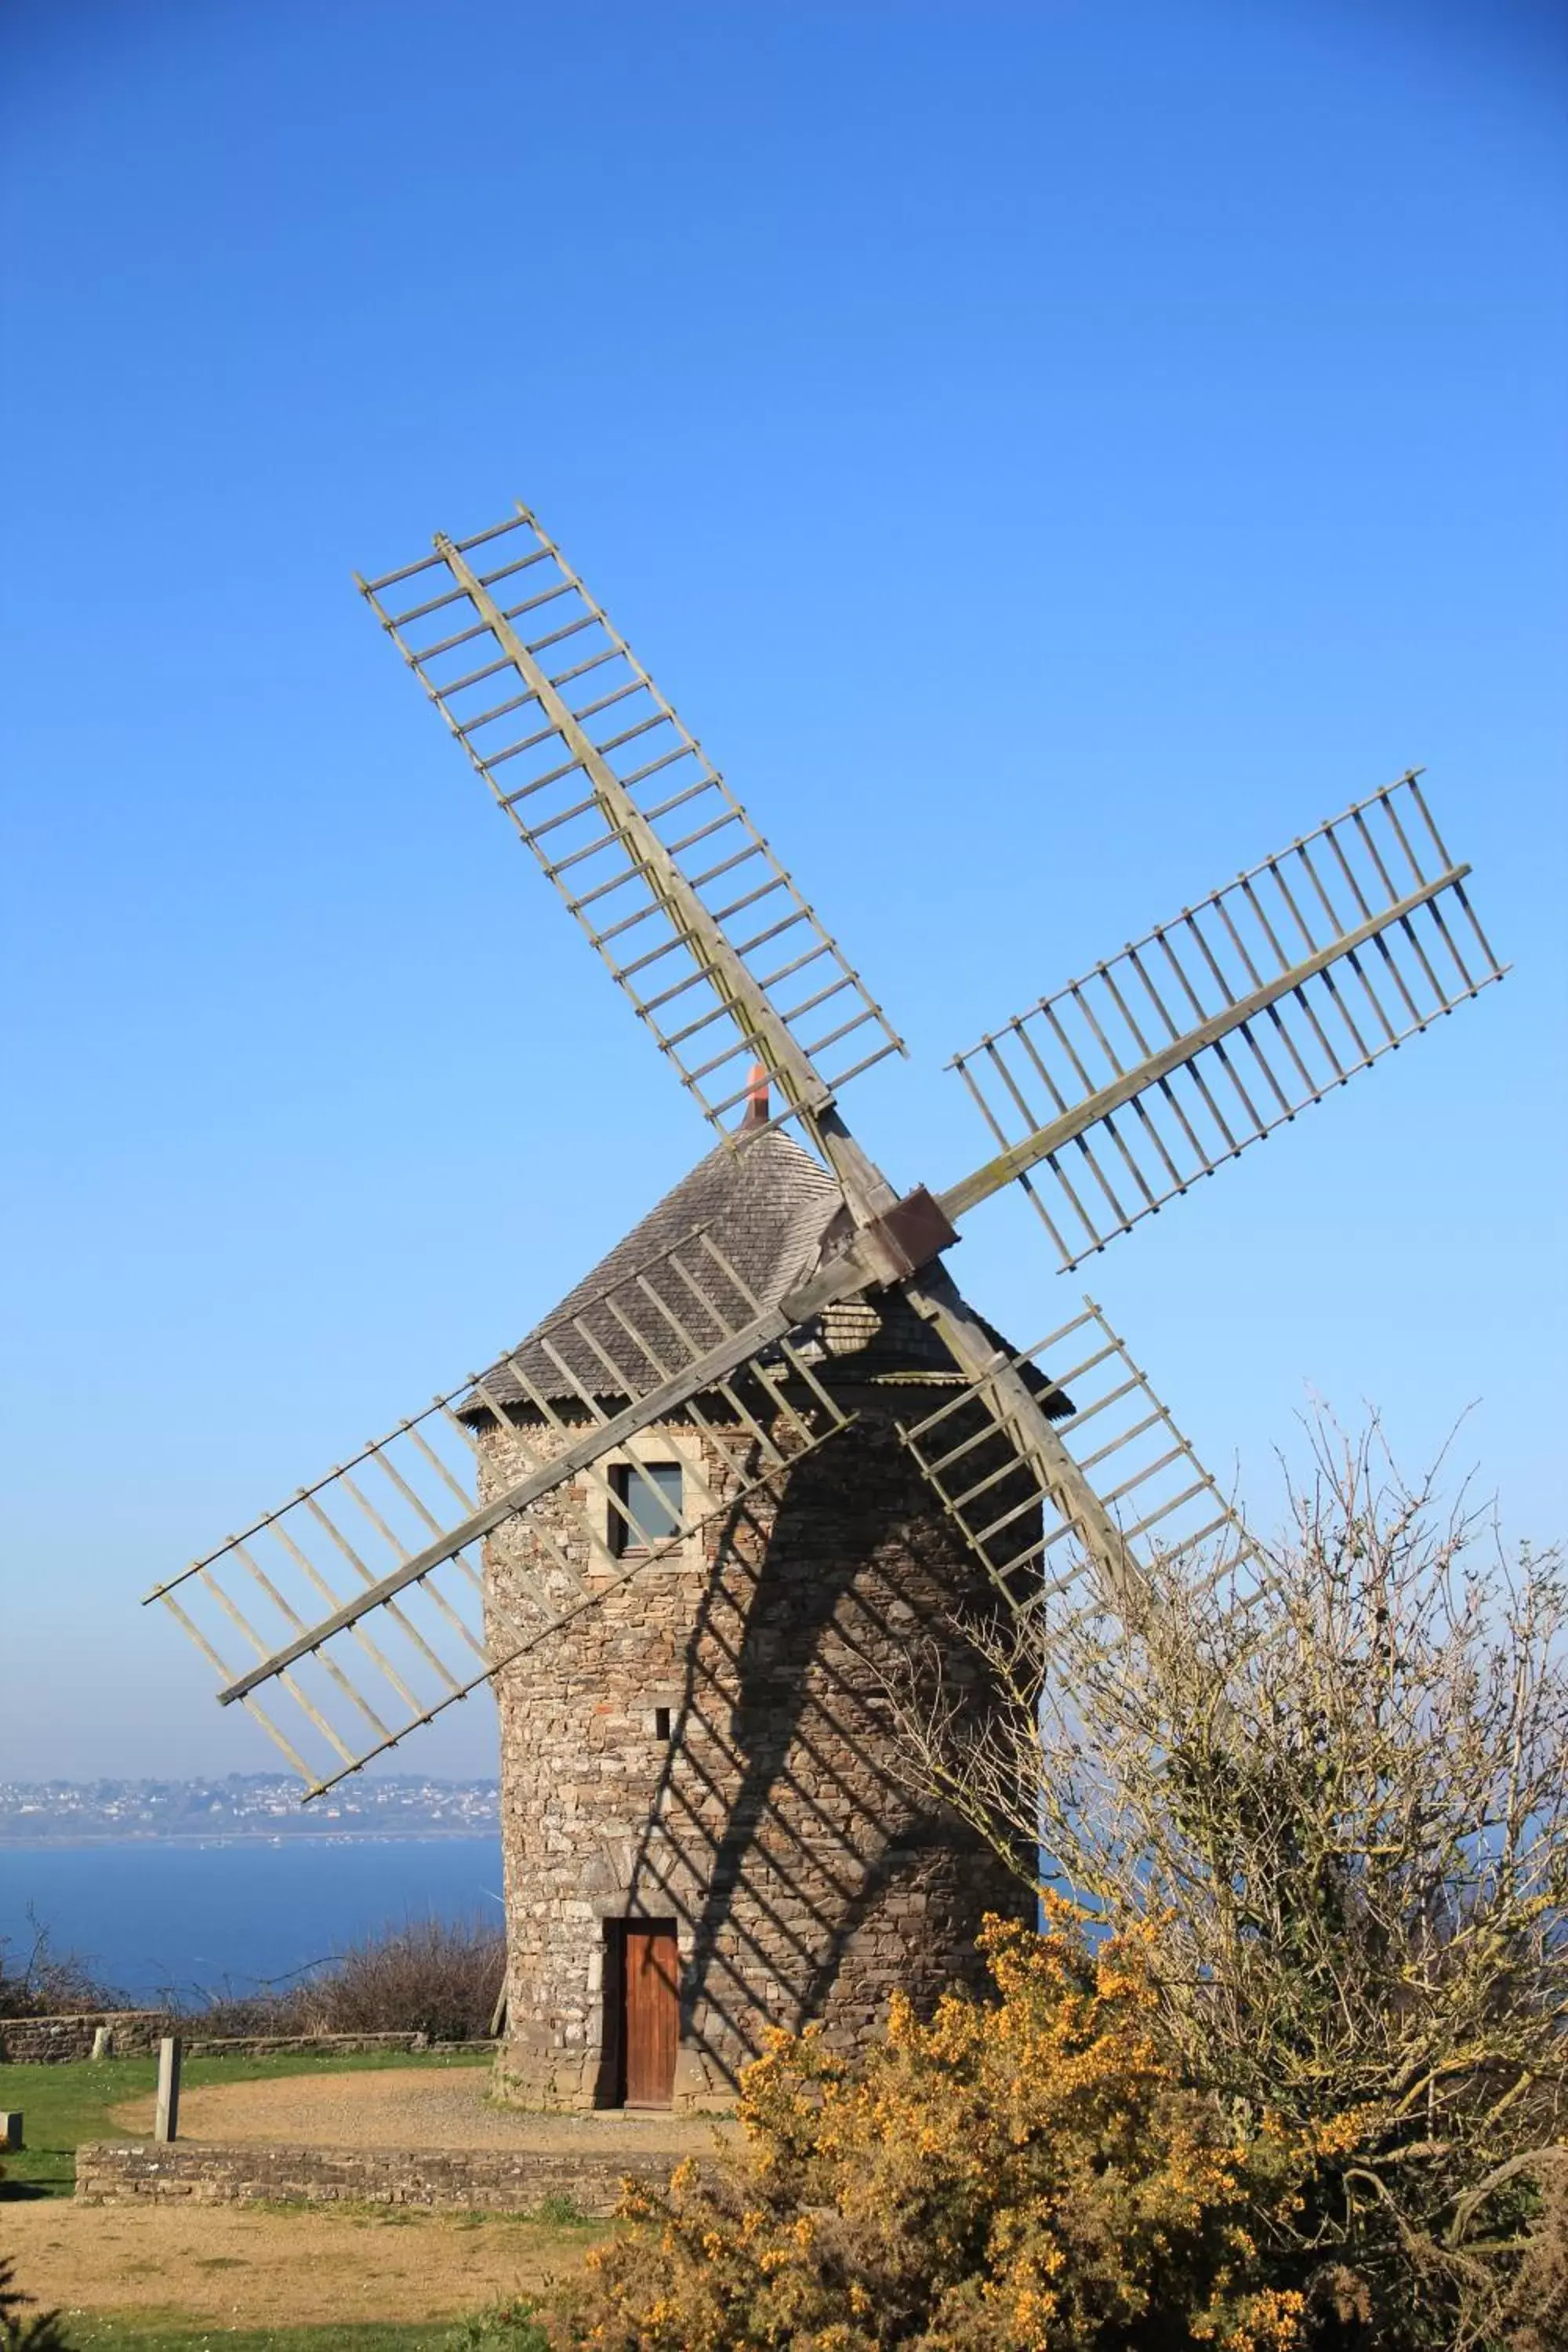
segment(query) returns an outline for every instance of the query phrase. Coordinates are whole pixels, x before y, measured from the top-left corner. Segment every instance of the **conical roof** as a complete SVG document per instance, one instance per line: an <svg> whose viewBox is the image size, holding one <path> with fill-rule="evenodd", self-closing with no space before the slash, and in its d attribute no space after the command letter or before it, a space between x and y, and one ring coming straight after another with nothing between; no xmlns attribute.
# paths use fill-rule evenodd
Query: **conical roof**
<svg viewBox="0 0 1568 2352"><path fill-rule="evenodd" d="M703 1344L716 1344L721 1332L685 1284L658 1270L658 1264L703 1228L763 1309L775 1306L816 1264L826 1228L843 1206L837 1184L816 1159L782 1129L765 1127L752 1135L739 1134L717 1146L650 1211L518 1346L513 1359L526 1378L552 1401L572 1394L563 1365L596 1397L617 1393L604 1360L571 1318L584 1322L615 1361L657 1382L658 1368L636 1361L635 1343L612 1314L595 1302L622 1284L616 1303L657 1350L660 1343L657 1308L639 1308L632 1277L651 1268L650 1286L665 1295L683 1327ZM521 1402L524 1390L505 1361L485 1377L486 1391L500 1403ZM749 1318L738 1296L717 1277L712 1284L731 1327ZM710 1273L700 1247L680 1253L693 1266Z"/></svg>
<svg viewBox="0 0 1568 2352"><path fill-rule="evenodd" d="M631 1375L639 1391L655 1385L690 1354L673 1343L668 1309L699 1347L718 1345L725 1330L669 1259L673 1251L718 1304L731 1330L751 1319L751 1311L693 1237L705 1232L762 1311L775 1306L811 1272L849 1227L838 1185L820 1162L779 1127L741 1132L717 1146L636 1225L483 1381L485 1398L503 1406L527 1402L522 1378L552 1403L574 1401L573 1381L601 1402L626 1394L605 1360ZM840 1378L877 1382L956 1385L963 1379L936 1331L896 1291L852 1296L829 1307L795 1341L805 1359ZM1025 1375L1041 1391L1052 1419L1072 1409L1031 1367ZM986 1333L1000 1349L1008 1343L986 1322ZM481 1415L486 1402L476 1396L470 1410Z"/></svg>

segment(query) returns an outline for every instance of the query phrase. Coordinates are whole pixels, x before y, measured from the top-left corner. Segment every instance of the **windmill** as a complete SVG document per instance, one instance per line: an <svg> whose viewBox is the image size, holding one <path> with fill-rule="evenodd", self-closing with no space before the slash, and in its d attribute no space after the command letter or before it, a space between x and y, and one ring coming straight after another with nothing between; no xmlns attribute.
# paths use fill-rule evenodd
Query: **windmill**
<svg viewBox="0 0 1568 2352"><path fill-rule="evenodd" d="M776 1531L788 1496L831 1497L883 1397L901 1464L991 1601L1016 1615L1075 1605L1136 1607L1150 1549L1244 1563L1251 1539L1094 1303L1019 1351L961 1294L944 1261L963 1221L1011 1184L1023 1188L1068 1269L1501 974L1411 771L986 1034L953 1063L989 1133L984 1158L942 1189L898 1190L848 1127L843 1099L858 1076L904 1048L887 1017L723 780L531 512L520 505L505 521L359 585L387 635L720 1138L702 1165L535 1331L155 1590L218 1675L220 1702L246 1708L318 1795L488 1681L506 1695L550 1685L551 1723L574 1704L572 1658L624 1656L646 1612L671 1614L662 1569L716 1560L743 1523ZM661 1942L623 1855L603 1945L573 2000L535 1988L536 2032L554 2051L546 2095L600 2099L646 2016L671 2047L688 2032L690 1922ZM740 2004L764 2008L802 1935L781 1896ZM618 1934L619 2024L583 2023ZM673 1681L651 1727L679 1743L682 1695ZM547 1717L519 1697L536 1783ZM588 2053L565 2094L559 2075L575 2035ZM670 1994L664 2006L635 1990L650 1970ZM693 1822L729 1801L682 1798ZM672 2057L647 2059L668 2095Z"/></svg>

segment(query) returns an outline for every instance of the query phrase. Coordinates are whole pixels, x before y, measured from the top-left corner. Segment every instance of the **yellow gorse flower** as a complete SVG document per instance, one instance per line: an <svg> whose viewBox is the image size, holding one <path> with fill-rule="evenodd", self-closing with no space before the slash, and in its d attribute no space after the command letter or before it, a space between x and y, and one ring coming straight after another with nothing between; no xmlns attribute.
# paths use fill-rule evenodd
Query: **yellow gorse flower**
<svg viewBox="0 0 1568 2352"><path fill-rule="evenodd" d="M895 1998L879 2043L852 2063L807 2034L773 2033L742 2080L739 2109L745 2154L730 2187L688 2159L664 2196L627 2184L622 2237L590 2258L590 2307L601 2344L646 2352L730 2352L786 2343L805 2352L877 2352L897 2317L884 2305L902 2295L909 2325L968 2352L1048 2352L1148 2329L1226 2352L1295 2352L1302 2338L1301 2298L1270 2288L1262 2268L1270 2231L1318 2161L1353 2147L1363 2125L1352 2113L1294 2137L1273 2116L1247 2128L1182 2084L1160 2033L1157 1920L1089 1945L1070 1906L1047 1904L1045 1933L993 1921L982 1942L997 1996L988 2006L949 1994L923 2019L906 1997Z"/></svg>

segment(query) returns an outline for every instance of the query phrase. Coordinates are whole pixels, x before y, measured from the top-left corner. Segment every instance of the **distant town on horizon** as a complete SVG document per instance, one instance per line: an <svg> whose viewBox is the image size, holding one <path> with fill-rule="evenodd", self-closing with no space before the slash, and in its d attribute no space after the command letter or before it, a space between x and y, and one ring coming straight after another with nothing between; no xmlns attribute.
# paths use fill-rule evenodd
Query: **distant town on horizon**
<svg viewBox="0 0 1568 2352"><path fill-rule="evenodd" d="M499 1828L499 1790L495 1779L446 1780L413 1775L358 1779L310 1805L302 1804L300 1783L287 1773L236 1773L212 1778L23 1781L0 1780L0 1846L67 1841L363 1834L379 1837L482 1835Z"/></svg>

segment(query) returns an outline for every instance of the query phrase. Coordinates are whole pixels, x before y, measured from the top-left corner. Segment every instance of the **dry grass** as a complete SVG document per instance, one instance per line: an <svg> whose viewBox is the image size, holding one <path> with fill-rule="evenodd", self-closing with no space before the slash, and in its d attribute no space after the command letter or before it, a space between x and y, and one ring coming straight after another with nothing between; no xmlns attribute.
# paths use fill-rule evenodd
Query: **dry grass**
<svg viewBox="0 0 1568 2352"><path fill-rule="evenodd" d="M70 2314L107 2312L175 2315L184 2323L226 2328L456 2319L496 2300L542 2288L549 2279L572 2273L604 2227L563 2226L522 2220L469 2221L465 2217L275 2212L239 2208L93 2207L40 2200L4 2208L5 2243L28 2292L43 2305L58 2305Z"/></svg>

